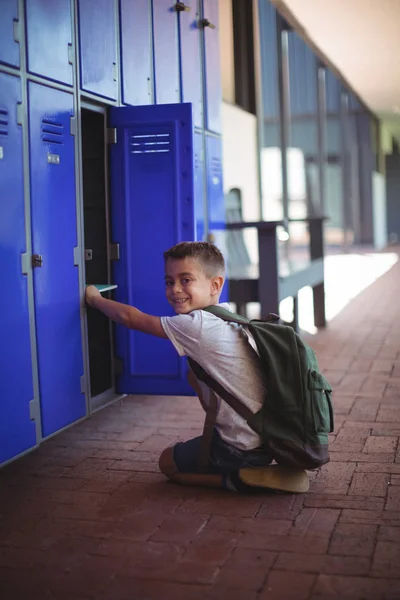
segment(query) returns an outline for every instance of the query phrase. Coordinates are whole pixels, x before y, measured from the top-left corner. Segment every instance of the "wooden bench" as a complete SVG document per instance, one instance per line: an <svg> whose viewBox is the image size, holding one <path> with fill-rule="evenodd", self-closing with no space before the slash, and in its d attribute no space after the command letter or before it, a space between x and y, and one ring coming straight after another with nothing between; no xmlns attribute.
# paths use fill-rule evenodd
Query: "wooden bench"
<svg viewBox="0 0 400 600"><path fill-rule="evenodd" d="M229 286L229 300L237 305L237 310L241 315L246 315L246 305L251 302L259 302L261 306L261 317L271 312L279 314L279 303L286 298L292 297L294 304L294 319L292 324L294 328L298 328L298 291L306 286L312 287L314 303L314 322L316 327L322 327L326 326L325 305L323 223L327 217L310 217L305 219L290 219L288 223L306 223L309 231L309 246L310 260L304 263L288 269L283 272L279 267L277 227L285 225L282 221L266 222L241 222L227 224L228 231L234 231L252 228L257 230L258 237L259 265L240 266L230 265L228 270Z"/></svg>

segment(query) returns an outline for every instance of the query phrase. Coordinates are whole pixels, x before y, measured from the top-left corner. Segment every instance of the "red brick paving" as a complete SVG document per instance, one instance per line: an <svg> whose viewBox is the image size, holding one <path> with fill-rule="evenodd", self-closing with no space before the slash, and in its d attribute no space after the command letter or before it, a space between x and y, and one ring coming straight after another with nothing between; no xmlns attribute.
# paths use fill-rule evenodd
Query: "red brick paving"
<svg viewBox="0 0 400 600"><path fill-rule="evenodd" d="M193 600L208 599L253 600L400 599L400 262L341 312L328 328L310 339L334 388L336 428L331 438L331 463L312 475L309 495L236 496L227 492L173 486L157 471L158 452L173 442L200 433L203 414L193 398L130 397L48 441L31 454L6 467L0 474L0 600L38 599L75 600Z"/></svg>

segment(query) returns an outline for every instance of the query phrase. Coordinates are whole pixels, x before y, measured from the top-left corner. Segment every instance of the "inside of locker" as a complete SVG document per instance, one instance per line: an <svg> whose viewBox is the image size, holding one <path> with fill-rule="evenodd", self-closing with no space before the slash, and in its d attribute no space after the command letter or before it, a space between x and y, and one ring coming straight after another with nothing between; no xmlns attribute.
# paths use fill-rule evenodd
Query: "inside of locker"
<svg viewBox="0 0 400 600"><path fill-rule="evenodd" d="M103 286L109 283L108 230L109 220L107 197L107 184L105 126L105 114L87 109L82 109L81 116L82 138L82 158L85 256L86 284L95 284L99 286ZM113 386L112 351L112 326L108 319L100 312L88 308L87 313L91 398L112 390ZM105 292L107 298L110 292Z"/></svg>

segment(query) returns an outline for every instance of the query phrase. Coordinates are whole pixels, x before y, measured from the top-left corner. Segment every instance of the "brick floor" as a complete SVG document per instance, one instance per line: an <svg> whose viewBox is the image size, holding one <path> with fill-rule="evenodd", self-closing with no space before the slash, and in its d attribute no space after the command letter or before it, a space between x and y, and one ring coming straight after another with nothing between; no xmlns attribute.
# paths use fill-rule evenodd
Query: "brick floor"
<svg viewBox="0 0 400 600"><path fill-rule="evenodd" d="M330 324L328 328L309 339L334 387L336 429L331 438L331 462L312 476L309 495L236 496L227 492L178 487L166 482L157 467L157 455L165 446L201 432L202 414L194 398L131 397L92 416L88 420L53 438L29 455L4 468L0 474L0 600L38 599L95 600L215 599L250 600L400 599L400 262L351 302Z"/></svg>

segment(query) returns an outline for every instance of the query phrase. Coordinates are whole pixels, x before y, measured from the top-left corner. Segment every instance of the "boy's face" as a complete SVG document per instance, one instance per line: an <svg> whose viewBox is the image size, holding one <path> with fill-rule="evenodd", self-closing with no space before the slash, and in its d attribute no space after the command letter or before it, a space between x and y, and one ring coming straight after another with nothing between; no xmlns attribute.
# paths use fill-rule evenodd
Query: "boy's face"
<svg viewBox="0 0 400 600"><path fill-rule="evenodd" d="M223 283L223 278L219 277L209 278L206 274L197 260L192 258L185 258L183 259L168 259L165 266L165 271L166 293L167 299L177 314L186 314L197 309L201 309L213 304L217 304Z"/></svg>

